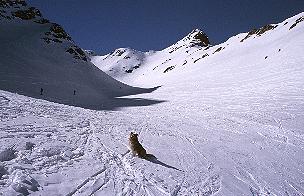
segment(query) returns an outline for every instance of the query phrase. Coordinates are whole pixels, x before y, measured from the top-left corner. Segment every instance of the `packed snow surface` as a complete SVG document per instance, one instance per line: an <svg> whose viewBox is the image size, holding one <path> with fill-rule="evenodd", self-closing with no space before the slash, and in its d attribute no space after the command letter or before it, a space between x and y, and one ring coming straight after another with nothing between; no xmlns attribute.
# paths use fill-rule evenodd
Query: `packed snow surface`
<svg viewBox="0 0 304 196"><path fill-rule="evenodd" d="M132 77L122 77L125 82L143 87L163 86L150 93L119 98L121 104L115 108L106 108L91 110L46 101L0 90L0 194L7 195L89 195L222 195L304 195L304 57L302 53L304 46L304 27L302 23L289 30L294 21L304 14L300 14L278 25L275 29L260 36L251 37L240 43L245 34L233 37L221 45L225 49L214 53L219 46L214 46L207 50L183 45L171 53L175 68L165 73L166 51L149 53L142 67L131 73ZM128 148L128 137L131 131L139 133L139 139L149 155L147 159L134 158ZM183 65L185 58L190 62L196 50L205 51L196 56L200 57L209 50L209 56L196 62ZM152 55L159 55L153 61L160 71L152 72ZM155 100L155 104L141 104L147 100ZM133 100L132 106L123 100Z"/></svg>

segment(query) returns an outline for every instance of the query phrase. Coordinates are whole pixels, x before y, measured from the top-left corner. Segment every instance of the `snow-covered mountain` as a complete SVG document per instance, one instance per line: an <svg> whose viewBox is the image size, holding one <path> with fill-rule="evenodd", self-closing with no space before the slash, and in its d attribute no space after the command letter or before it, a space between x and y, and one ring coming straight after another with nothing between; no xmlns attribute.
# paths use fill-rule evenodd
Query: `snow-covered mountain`
<svg viewBox="0 0 304 196"><path fill-rule="evenodd" d="M1 2L1 26L1 78L0 103L0 195L97 195L155 195L159 196L200 195L210 196L215 195L231 196L246 195L304 195L304 131L304 55L304 12L277 24L267 25L261 28L237 35L218 45L211 45L206 35L199 30L195 30L181 40L164 50L146 53L128 49L119 49L105 56L96 56L93 51L80 52L63 32L59 36L50 30L53 24L49 23L42 24L33 22L39 18L36 10L23 5L22 1L15 1L13 5ZM119 95L142 90L129 87L117 82L86 61L90 58L98 66L109 74L126 83L146 87L162 85L159 89L148 94L133 95L115 100L120 103L120 110L91 110L51 102L39 99L41 85L45 85L43 96L47 96L49 87L58 89L59 94L66 93L62 100L73 94L74 85L81 87L75 93L86 92L82 101L93 100L102 93L97 88L101 85L107 90L118 89L121 84L122 90L104 93ZM128 137L131 131L138 133L140 142L149 155L146 159L134 158L128 147ZM29 20L21 20L6 10L23 9L29 10L22 17L36 17ZM157 104L145 104L151 100L166 100ZM33 97L25 96L9 92L22 92ZM74 48L78 55L73 52L66 52L70 47ZM126 102L137 102L130 108ZM146 107L139 107L138 102L143 102ZM9 21L7 17L15 17ZM65 89L61 89L62 83Z"/></svg>
<svg viewBox="0 0 304 196"><path fill-rule="evenodd" d="M119 80L127 83L135 79L140 75L144 75L149 74L150 71L158 73L160 72L165 73L177 67L186 65L189 60L188 57L191 54L196 52L199 50L207 49L211 46L207 35L200 30L195 29L181 40L169 47L161 51L155 51L143 52L128 48L120 48L109 54L103 56L93 55L91 57L91 62L111 76Z"/></svg>
<svg viewBox="0 0 304 196"><path fill-rule="evenodd" d="M206 34L197 29L194 30L178 42L160 51L148 52L142 52L127 48L121 48L110 54L103 56L92 56L92 63L111 76L119 80L129 84L141 84L146 81L163 84L161 81L171 75L181 74L190 71L199 67L203 69L213 69L213 65L222 63L223 69L228 69L225 65L227 61L231 61L228 65L233 65L235 69L239 69L234 63L246 65L249 64L257 64L262 65L271 61L278 60L284 55L288 53L298 54L294 50L299 44L292 46L292 42L302 42L301 29L302 31L303 12L278 24L274 24L266 25L260 28L251 30L247 33L241 33L232 37L225 42L217 45L211 45Z"/></svg>
<svg viewBox="0 0 304 196"><path fill-rule="evenodd" d="M147 54L142 52L127 48L120 48L109 54L104 56L100 56L92 55L91 58L91 62L95 64L96 66L104 71L113 77L117 77L118 78L126 73L131 73L135 70L139 68L144 63Z"/></svg>
<svg viewBox="0 0 304 196"><path fill-rule="evenodd" d="M0 1L0 38L1 42L0 49L1 50L0 57L0 81L1 79L0 89L25 95L44 99L61 103L86 107L97 107L104 108L107 102L112 102L114 97L139 93L151 92L148 90L130 87L115 80L95 67L93 64L88 61L89 57L87 53L77 46L69 35L64 30L60 25L50 22L44 18L38 9L28 6L25 1L21 0Z"/></svg>

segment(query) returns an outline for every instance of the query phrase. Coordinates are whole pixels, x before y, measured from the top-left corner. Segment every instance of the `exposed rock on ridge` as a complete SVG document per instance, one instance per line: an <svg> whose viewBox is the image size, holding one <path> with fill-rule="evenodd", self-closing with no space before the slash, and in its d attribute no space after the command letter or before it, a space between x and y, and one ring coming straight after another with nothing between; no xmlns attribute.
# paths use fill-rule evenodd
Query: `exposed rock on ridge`
<svg viewBox="0 0 304 196"><path fill-rule="evenodd" d="M245 38L244 38L239 42L242 42L247 39L253 35L261 36L261 35L270 30L276 29L275 28L279 25L273 25L269 24L267 25L266 25L258 29L253 29L250 31L248 33Z"/></svg>
<svg viewBox="0 0 304 196"><path fill-rule="evenodd" d="M25 1L26 0L0 0L0 20L21 20L32 21L39 24L44 25L49 25L49 30L45 32L43 37L40 38L44 40L44 42L48 44L52 43L56 43L60 44L65 42L66 52L73 55L73 58L85 61L88 61L88 58L85 52L74 43L70 35L58 24L52 23L48 20L44 18L39 10L33 7L29 7Z"/></svg>
<svg viewBox="0 0 304 196"><path fill-rule="evenodd" d="M188 37L191 41L189 42L193 45L190 46L199 45L197 46L207 47L210 43L210 42L207 35L202 31L198 29L193 30L189 35L188 33L187 39Z"/></svg>
<svg viewBox="0 0 304 196"><path fill-rule="evenodd" d="M194 29L186 36L184 38L173 45L171 47L171 51L170 49L169 53L172 53L183 47L208 47L210 44L210 42L207 35L202 31L198 29Z"/></svg>
<svg viewBox="0 0 304 196"><path fill-rule="evenodd" d="M299 23L304 21L304 16L303 16L299 18L295 21L295 23L288 29L291 30L293 28Z"/></svg>

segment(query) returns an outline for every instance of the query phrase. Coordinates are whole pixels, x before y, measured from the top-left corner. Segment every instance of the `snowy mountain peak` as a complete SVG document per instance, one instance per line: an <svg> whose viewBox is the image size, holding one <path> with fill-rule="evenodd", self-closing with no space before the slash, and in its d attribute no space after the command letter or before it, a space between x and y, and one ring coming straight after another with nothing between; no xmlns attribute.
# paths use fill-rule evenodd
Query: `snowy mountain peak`
<svg viewBox="0 0 304 196"><path fill-rule="evenodd" d="M196 45L204 47L208 46L210 43L210 42L207 35L202 31L198 29L195 29L191 31L187 36L182 39L182 41L183 41L187 43L191 45L189 46L194 46Z"/></svg>
<svg viewBox="0 0 304 196"><path fill-rule="evenodd" d="M187 35L179 41L169 47L169 53L172 53L182 48L201 47L208 47L210 44L210 42L207 35L202 31L198 29L194 29Z"/></svg>
<svg viewBox="0 0 304 196"><path fill-rule="evenodd" d="M115 50L111 55L118 56L122 56L124 53L132 51L132 49L128 48L119 48Z"/></svg>
<svg viewBox="0 0 304 196"><path fill-rule="evenodd" d="M242 33L232 37L225 42L217 45L211 45L207 35L201 29L195 29L174 44L162 50L149 53L136 52L132 53L126 51L134 51L131 49L123 49L121 48L106 56L96 56L90 61L109 75L125 83L138 85L137 81L144 81L148 80L155 81L155 84L159 85L158 80L162 80L175 74L181 74L192 67L199 67L204 66L209 67L211 62L223 59L230 59L229 54L239 53L235 51L243 51L254 50L256 44L262 46L269 44L269 43L277 45L274 50L279 51L283 50L282 42L277 41L286 39L296 32L303 31L304 19L304 13L299 14L287 19L278 24L270 24L257 28L255 28L246 33ZM265 51L261 58L263 62L269 58L270 52L265 50ZM241 52L239 56L233 55L238 57L237 61L248 54ZM295 37L294 40L302 40L298 37ZM261 55L260 47L257 53Z"/></svg>

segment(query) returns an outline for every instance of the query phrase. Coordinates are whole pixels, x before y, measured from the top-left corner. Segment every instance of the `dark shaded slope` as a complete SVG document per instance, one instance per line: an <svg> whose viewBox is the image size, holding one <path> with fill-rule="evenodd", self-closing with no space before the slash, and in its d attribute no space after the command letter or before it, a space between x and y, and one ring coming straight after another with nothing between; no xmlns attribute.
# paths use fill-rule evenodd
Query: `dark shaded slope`
<svg viewBox="0 0 304 196"><path fill-rule="evenodd" d="M114 99L117 97L151 92L156 89L146 89L131 87L115 80L97 68L91 63L87 61L87 54L75 44L67 33L57 24L51 23L42 17L39 11L22 4L23 5L9 4L9 3L0 8L2 14L0 24L1 31L0 36L1 43L0 48L0 89L24 95L60 103L84 107L94 109L113 109L117 107L143 105L147 105L157 103L157 101L133 100L126 101L121 99ZM29 17L23 17L22 13L27 16L28 10L30 11ZM37 14L31 14L34 9ZM13 13L18 13L16 17Z"/></svg>

